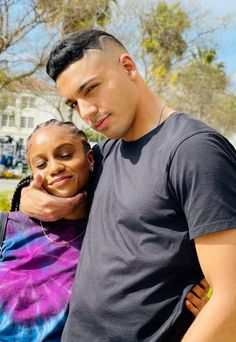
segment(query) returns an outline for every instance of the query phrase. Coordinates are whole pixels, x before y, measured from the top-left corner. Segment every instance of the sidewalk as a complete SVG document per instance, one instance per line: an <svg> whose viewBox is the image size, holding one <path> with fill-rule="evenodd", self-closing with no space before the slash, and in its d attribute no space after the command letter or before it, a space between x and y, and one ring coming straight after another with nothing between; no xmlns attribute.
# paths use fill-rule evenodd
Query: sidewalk
<svg viewBox="0 0 236 342"><path fill-rule="evenodd" d="M17 179L12 179L0 178L0 192L1 192L5 191L10 190L14 191L16 187L16 186L19 182L21 180Z"/></svg>

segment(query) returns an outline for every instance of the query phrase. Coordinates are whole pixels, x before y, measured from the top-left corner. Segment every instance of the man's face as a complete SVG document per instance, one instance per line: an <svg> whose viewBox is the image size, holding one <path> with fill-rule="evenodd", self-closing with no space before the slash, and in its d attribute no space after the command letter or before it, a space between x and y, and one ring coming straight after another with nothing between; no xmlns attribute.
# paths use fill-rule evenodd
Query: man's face
<svg viewBox="0 0 236 342"><path fill-rule="evenodd" d="M95 130L104 134L108 137L114 139L123 138L128 140L133 138L133 132L135 129L135 123L138 100L138 93L133 70L131 70L134 64L128 55L121 61L119 55L106 53L99 50L89 50L82 59L73 63L58 76L56 83L60 93L65 99L66 103L78 112L83 121L84 121Z"/></svg>

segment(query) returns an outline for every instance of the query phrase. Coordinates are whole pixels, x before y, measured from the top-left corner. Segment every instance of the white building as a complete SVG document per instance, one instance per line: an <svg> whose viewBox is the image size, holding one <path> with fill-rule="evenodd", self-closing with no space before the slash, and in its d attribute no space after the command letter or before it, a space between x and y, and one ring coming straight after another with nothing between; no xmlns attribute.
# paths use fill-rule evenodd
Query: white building
<svg viewBox="0 0 236 342"><path fill-rule="evenodd" d="M3 152L3 149L10 151L10 145L7 146L6 142L8 136L12 138L15 148L20 146L23 154L27 139L35 127L40 123L49 119L54 118L61 120L70 119L71 114L67 107L63 103L55 87L46 82L32 78L28 78L21 82L14 82L13 85L12 90L8 92L1 98L0 109L0 157ZM84 127L84 126L78 115L73 115L73 121L79 126Z"/></svg>

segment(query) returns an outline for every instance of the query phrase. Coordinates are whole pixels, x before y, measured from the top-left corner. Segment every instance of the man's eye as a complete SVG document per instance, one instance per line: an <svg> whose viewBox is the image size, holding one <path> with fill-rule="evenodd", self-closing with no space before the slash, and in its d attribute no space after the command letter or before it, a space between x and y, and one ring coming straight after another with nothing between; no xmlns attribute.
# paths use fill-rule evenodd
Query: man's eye
<svg viewBox="0 0 236 342"><path fill-rule="evenodd" d="M72 109L74 109L77 105L77 101L71 102L67 101L69 102L66 102L64 103Z"/></svg>
<svg viewBox="0 0 236 342"><path fill-rule="evenodd" d="M77 101L73 102L69 105L71 109L73 109L77 106L77 102L75 102Z"/></svg>
<svg viewBox="0 0 236 342"><path fill-rule="evenodd" d="M90 86L86 89L85 93L86 95L90 93L94 88L96 88L98 84L95 84Z"/></svg>

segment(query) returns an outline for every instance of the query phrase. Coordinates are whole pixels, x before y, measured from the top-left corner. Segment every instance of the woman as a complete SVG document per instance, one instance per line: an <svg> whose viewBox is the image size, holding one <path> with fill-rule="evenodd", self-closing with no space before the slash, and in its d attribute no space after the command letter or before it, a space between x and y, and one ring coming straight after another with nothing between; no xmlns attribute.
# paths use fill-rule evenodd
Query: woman
<svg viewBox="0 0 236 342"><path fill-rule="evenodd" d="M20 182L13 197L11 212L8 218L5 237L3 245L0 266L0 331L1 341L15 340L20 341L60 341L61 336L67 315L72 283L80 254L81 245L84 235L88 211L87 200L70 214L63 219L55 222L48 223L29 218L19 210L19 205L21 188L29 184L32 176ZM44 190L57 197L69 197L86 189L94 166L93 153L87 141L86 135L71 122L62 122L55 120L50 120L37 126L28 140L27 149L27 159L32 171L33 176L37 174L42 176ZM203 281L193 289L193 292L187 295L187 305L191 312L196 316L205 300L208 284Z"/></svg>
<svg viewBox="0 0 236 342"><path fill-rule="evenodd" d="M0 331L1 341L60 341L62 331L67 315L72 284L78 260L86 226L88 212L87 207L87 200L85 199L83 205L75 208L71 214L56 222L47 223L32 219L19 211L9 213L4 242L3 241L0 267ZM94 164L92 151L87 141L86 135L70 122L60 122L56 120L50 120L38 126L29 137L27 147L27 159L33 175L40 174L43 178L43 186L46 191L55 196L62 197L69 197L86 189ZM13 207L17 205L19 191L16 191L13 201Z"/></svg>

